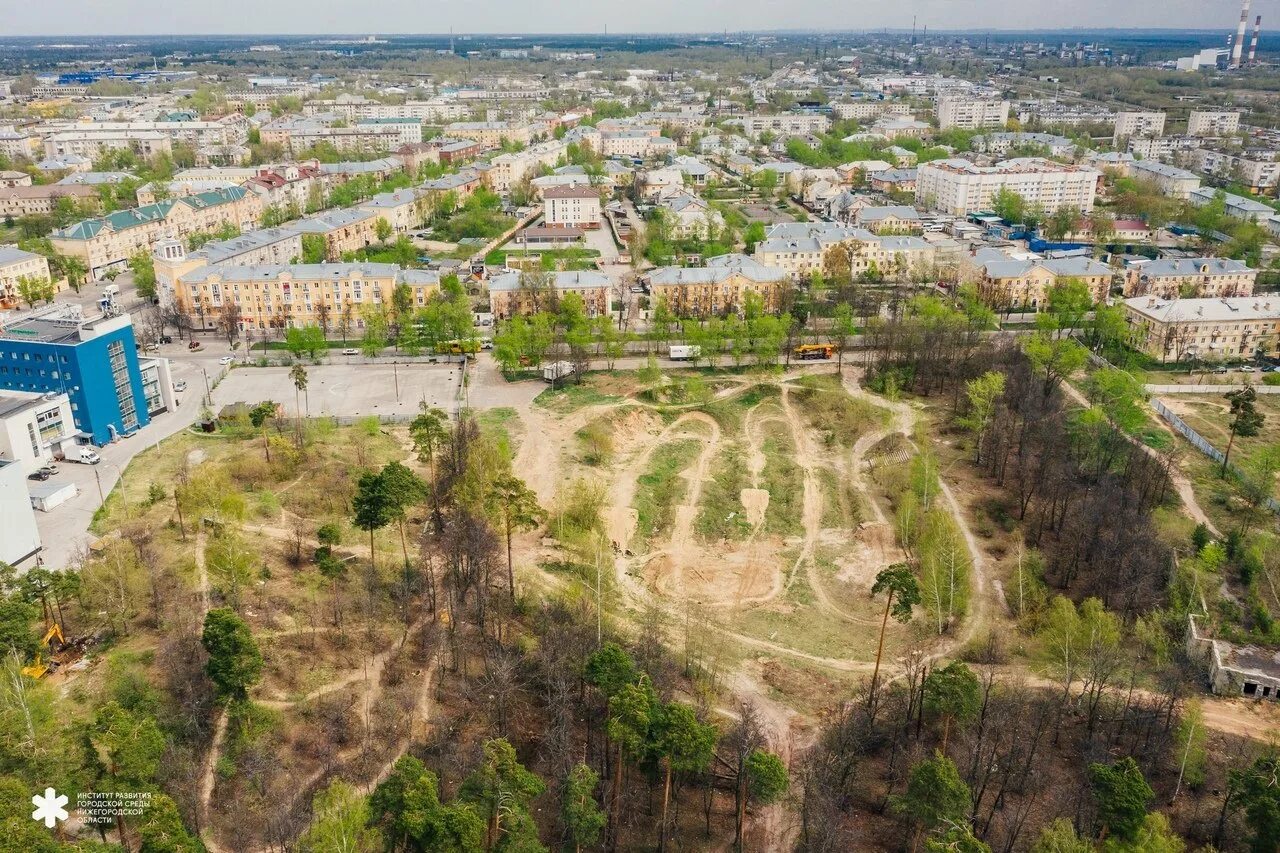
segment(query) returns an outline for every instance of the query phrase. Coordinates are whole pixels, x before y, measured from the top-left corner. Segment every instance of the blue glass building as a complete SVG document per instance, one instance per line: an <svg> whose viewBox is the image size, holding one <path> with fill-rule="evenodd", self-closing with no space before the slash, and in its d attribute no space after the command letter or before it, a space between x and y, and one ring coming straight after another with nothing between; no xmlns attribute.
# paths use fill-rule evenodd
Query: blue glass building
<svg viewBox="0 0 1280 853"><path fill-rule="evenodd" d="M150 422L131 321L127 314L84 319L64 306L55 306L0 324L0 389L68 393L77 430L99 447Z"/></svg>

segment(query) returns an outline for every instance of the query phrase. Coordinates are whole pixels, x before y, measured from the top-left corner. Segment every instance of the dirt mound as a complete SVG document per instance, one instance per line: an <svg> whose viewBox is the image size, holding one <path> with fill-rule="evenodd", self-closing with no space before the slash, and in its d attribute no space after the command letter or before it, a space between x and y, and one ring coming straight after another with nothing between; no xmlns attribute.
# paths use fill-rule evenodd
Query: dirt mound
<svg viewBox="0 0 1280 853"><path fill-rule="evenodd" d="M685 599L706 605L734 607L766 599L774 594L782 567L780 543L769 540L759 540L739 546L726 543L698 550L697 559L680 559L691 556L686 552L678 555L663 551L650 558L643 567L643 579L647 586L657 594L674 599Z"/></svg>
<svg viewBox="0 0 1280 853"><path fill-rule="evenodd" d="M741 489L740 498L748 523L754 528L758 527L763 523L769 503L770 494L766 489L752 488Z"/></svg>
<svg viewBox="0 0 1280 853"><path fill-rule="evenodd" d="M853 585L856 590L869 592L877 574L890 565L905 560L905 555L897 545L892 527L886 524L867 524L860 529L857 540L837 563L836 580Z"/></svg>

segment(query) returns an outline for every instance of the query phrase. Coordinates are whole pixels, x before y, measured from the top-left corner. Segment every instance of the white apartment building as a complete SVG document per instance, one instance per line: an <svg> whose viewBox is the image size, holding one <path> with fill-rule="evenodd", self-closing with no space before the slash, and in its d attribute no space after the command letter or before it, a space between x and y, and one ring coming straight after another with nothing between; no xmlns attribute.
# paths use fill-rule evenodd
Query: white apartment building
<svg viewBox="0 0 1280 853"><path fill-rule="evenodd" d="M48 260L44 256L8 246L0 246L0 308L15 308L20 302L18 279L51 279Z"/></svg>
<svg viewBox="0 0 1280 853"><path fill-rule="evenodd" d="M422 123L419 119L398 117L389 117L387 118L368 118L358 120L356 124L357 128L378 128L395 131L397 146L402 145L418 144L422 142Z"/></svg>
<svg viewBox="0 0 1280 853"><path fill-rule="evenodd" d="M606 157L623 157L635 159L645 159L675 154L677 147L675 141L644 129L635 129L602 133L601 138L601 153Z"/></svg>
<svg viewBox="0 0 1280 853"><path fill-rule="evenodd" d="M1009 101L980 99L954 95L938 97L936 106L939 128L945 130L950 128L969 129L979 129L993 127L1004 127L1008 121L1010 106Z"/></svg>
<svg viewBox="0 0 1280 853"><path fill-rule="evenodd" d="M1179 152L1192 151L1201 144L1199 138L1192 136L1166 136L1164 137L1131 137L1128 142L1127 150L1136 157L1140 157L1147 160L1169 159Z"/></svg>
<svg viewBox="0 0 1280 853"><path fill-rule="evenodd" d="M730 121L741 123L744 133L753 139L767 131L778 136L792 136L821 133L825 133L830 128L830 119L826 115L805 113L788 113L777 115L743 115L730 117Z"/></svg>
<svg viewBox="0 0 1280 853"><path fill-rule="evenodd" d="M1130 172L1134 177L1155 183L1163 195L1185 199L1200 187L1201 180L1195 173L1153 160L1135 160L1130 165Z"/></svg>
<svg viewBox="0 0 1280 853"><path fill-rule="evenodd" d="M555 226L568 226L592 229L599 228L601 221L601 201L599 191L591 186L548 187L543 193L546 225Z"/></svg>
<svg viewBox="0 0 1280 853"><path fill-rule="evenodd" d="M1115 138L1130 137L1158 137L1163 135L1167 115L1163 112L1157 111L1122 111L1116 113L1114 134Z"/></svg>
<svg viewBox="0 0 1280 853"><path fill-rule="evenodd" d="M536 173L540 166L554 167L563 155L567 147L565 141L552 139L532 146L522 151L497 155L491 159L487 179L490 186L495 192L506 193L516 184L528 176Z"/></svg>
<svg viewBox="0 0 1280 853"><path fill-rule="evenodd" d="M1275 152L1247 152L1242 156L1209 149L1200 148L1192 151L1192 163L1196 169L1218 177L1237 182L1255 193L1276 186L1280 175L1280 163L1275 158Z"/></svg>
<svg viewBox="0 0 1280 853"><path fill-rule="evenodd" d="M1241 112L1235 111L1215 111L1193 110L1188 116L1187 135L1192 136L1221 136L1234 134L1239 132Z"/></svg>
<svg viewBox="0 0 1280 853"><path fill-rule="evenodd" d="M0 463L16 463L26 475L53 461L55 452L64 441L70 441L77 434L71 402L66 393L48 395L35 392L7 390L0 392Z"/></svg>
<svg viewBox="0 0 1280 853"><path fill-rule="evenodd" d="M527 145L531 140L531 130L529 125L504 121L452 122L443 129L443 136L451 138L474 140L486 148L499 148L506 142Z"/></svg>
<svg viewBox="0 0 1280 853"><path fill-rule="evenodd" d="M967 160L957 158L929 162L918 167L916 195L918 204L953 215L960 215L990 209L995 195L1002 188L1017 193L1029 207L1040 207L1051 212L1064 207L1086 213L1092 211L1100 172L1092 167L1065 165L1040 158L1016 158L991 166L978 166Z"/></svg>

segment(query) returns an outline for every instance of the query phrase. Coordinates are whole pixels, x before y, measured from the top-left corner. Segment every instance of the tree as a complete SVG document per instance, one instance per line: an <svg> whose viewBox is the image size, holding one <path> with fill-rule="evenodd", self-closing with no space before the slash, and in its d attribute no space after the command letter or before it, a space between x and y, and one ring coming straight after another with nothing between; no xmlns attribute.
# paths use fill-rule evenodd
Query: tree
<svg viewBox="0 0 1280 853"><path fill-rule="evenodd" d="M210 573L218 580L219 590L234 610L239 611L242 603L241 592L244 587L252 583L260 563L259 554L250 547L239 533L232 529L225 529L212 538L208 546L206 557Z"/></svg>
<svg viewBox="0 0 1280 853"><path fill-rule="evenodd" d="M966 665L959 661L954 661L940 669L933 669L924 680L923 699L925 708L931 715L943 717L944 729L941 751L945 754L952 721L967 719L976 715L981 705L981 687L977 675Z"/></svg>
<svg viewBox="0 0 1280 853"><path fill-rule="evenodd" d="M919 584L907 564L894 564L878 573L871 590L872 597L882 593L886 594L886 604L881 626L876 659L870 691L870 701L874 702L874 698L887 624L890 614L903 625L911 620L913 607L920 603Z"/></svg>
<svg viewBox="0 0 1280 853"><path fill-rule="evenodd" d="M302 234L302 264L319 264L325 262L328 256L328 246L324 234Z"/></svg>
<svg viewBox="0 0 1280 853"><path fill-rule="evenodd" d="M1004 392L1005 384L1005 373L998 371L989 371L966 383L966 396L968 404L968 412L959 420L960 424L975 435L975 462L981 463L982 440L990 423L996 412L997 406Z"/></svg>
<svg viewBox="0 0 1280 853"><path fill-rule="evenodd" d="M595 846L608 818L595 800L595 792L599 782L599 775L586 764L576 764L570 772L561 790L561 817L567 835L575 853L581 853L582 847Z"/></svg>
<svg viewBox="0 0 1280 853"><path fill-rule="evenodd" d="M376 567L374 533L391 522L395 516L395 503L386 482L379 473L367 472L360 477L357 486L357 492L353 500L353 520L357 528L368 531L372 566Z"/></svg>
<svg viewBox="0 0 1280 853"><path fill-rule="evenodd" d="M300 402L300 394L306 390L308 385L308 374L306 368L301 364L294 364L290 370L290 377L295 387L295 412L297 440L298 447L302 447L302 414Z"/></svg>
<svg viewBox="0 0 1280 853"><path fill-rule="evenodd" d="M481 765L463 782L458 798L473 805L487 826L484 848L490 850L533 853L546 850L538 841L537 827L529 809L531 801L545 790L545 785L537 776L523 767L517 759L514 747L504 738L485 741Z"/></svg>
<svg viewBox="0 0 1280 853"><path fill-rule="evenodd" d="M1102 853L1184 853L1187 844L1171 829L1167 816L1158 812L1152 812L1144 817L1136 835L1132 841L1126 841L1116 838L1106 839L1102 846Z"/></svg>
<svg viewBox="0 0 1280 853"><path fill-rule="evenodd" d="M369 801L347 782L337 779L313 798L311 824L298 840L298 849L304 853L374 853L382 849L382 837L377 828L369 825L370 810Z"/></svg>
<svg viewBox="0 0 1280 853"><path fill-rule="evenodd" d="M17 277L16 288L20 299L28 304L28 308L34 308L37 302L52 302L55 296L54 284L46 277L23 276Z"/></svg>
<svg viewBox="0 0 1280 853"><path fill-rule="evenodd" d="M263 663L263 659L249 626L233 611L227 608L214 608L206 615L202 635L202 643L209 657L205 670L214 683L218 696L223 699L242 700L247 698L248 689L260 679Z"/></svg>
<svg viewBox="0 0 1280 853"><path fill-rule="evenodd" d="M438 778L413 756L402 756L395 763L388 777L377 785L368 803L370 821L381 828L386 835L391 850L403 848L442 853L471 853L485 845L485 824L469 804L446 805L440 801Z"/></svg>
<svg viewBox="0 0 1280 853"><path fill-rule="evenodd" d="M1101 823L1100 837L1105 839L1110 833L1125 841L1134 841L1145 818L1147 805L1153 796L1153 792L1135 761L1127 756L1110 765L1095 763L1091 764L1088 771L1091 786L1098 809L1098 818Z"/></svg>
<svg viewBox="0 0 1280 853"><path fill-rule="evenodd" d="M401 463L394 461L385 465L380 474L389 502L389 511L392 519L399 525L404 560L406 568L409 563L404 525L408 508L423 501L427 494L427 486L415 473Z"/></svg>
<svg viewBox="0 0 1280 853"><path fill-rule="evenodd" d="M433 503L433 510L438 528L442 526L436 468L436 458L439 451L447 442L449 435L447 414L441 409L429 407L424 401L421 405L421 411L410 424L409 432L419 462L427 464L430 470L429 482Z"/></svg>
<svg viewBox="0 0 1280 853"><path fill-rule="evenodd" d="M665 766L662 809L659 825L659 849L666 849L667 819L673 773L695 772L704 769L711 760L717 736L716 728L699 720L693 708L680 702L672 702L660 708L654 727L654 752Z"/></svg>
<svg viewBox="0 0 1280 853"><path fill-rule="evenodd" d="M144 299L150 300L156 298L156 278L153 259L150 253L144 249L140 249L130 258L128 264L133 273L135 285L139 296Z"/></svg>
<svg viewBox="0 0 1280 853"><path fill-rule="evenodd" d="M166 738L153 717L128 710L113 699L98 709L87 731L87 743L105 775L102 789L128 790L151 786L165 753ZM116 815L117 827L123 837L125 833L124 816Z"/></svg>
<svg viewBox="0 0 1280 853"><path fill-rule="evenodd" d="M152 795L138 827L140 844L139 853L200 853L204 848L184 825L176 803L167 794L157 793Z"/></svg>
<svg viewBox="0 0 1280 853"><path fill-rule="evenodd" d="M971 828L967 823L956 826L952 826L934 838L926 839L925 848L930 853L992 853L990 846L974 836Z"/></svg>
<svg viewBox="0 0 1280 853"><path fill-rule="evenodd" d="M386 219L379 217L376 222L375 227L375 235L379 242L384 243L394 233L394 229Z"/></svg>
<svg viewBox="0 0 1280 853"><path fill-rule="evenodd" d="M919 762L911 769L906 791L901 795L891 796L889 802L893 811L911 819L915 826L912 848L916 848L923 833L947 824L959 824L966 820L971 804L971 794L951 760L937 751L933 758Z"/></svg>
<svg viewBox="0 0 1280 853"><path fill-rule="evenodd" d="M1280 753L1271 747L1244 769L1230 771L1228 775L1228 799L1244 810L1246 823L1251 831L1250 848L1253 853L1275 853L1280 847ZM1228 806L1224 802L1224 815Z"/></svg>
<svg viewBox="0 0 1280 853"><path fill-rule="evenodd" d="M1030 849L1030 853L1094 853L1094 845L1087 840L1079 838L1070 820L1066 818L1057 818L1048 826L1044 828Z"/></svg>
<svg viewBox="0 0 1280 853"><path fill-rule="evenodd" d="M1251 437L1258 435L1265 421L1265 415L1256 409L1256 391L1251 385L1224 394L1230 405L1229 442L1225 452L1219 476L1226 477L1231 454L1236 436Z"/></svg>
<svg viewBox="0 0 1280 853"><path fill-rule="evenodd" d="M780 757L773 753L757 748L747 758L745 766L747 777L747 786L750 799L759 805L767 805L778 801L788 788L788 776L786 767Z"/></svg>
<svg viewBox="0 0 1280 853"><path fill-rule="evenodd" d="M640 759L650 744L650 732L659 708L657 697L645 676L641 675L635 683L626 684L608 698L608 714L605 729L609 741L616 746L614 762L614 775L610 795L608 847L617 849L620 819L622 788L624 781L622 770L625 758Z"/></svg>
<svg viewBox="0 0 1280 853"><path fill-rule="evenodd" d="M504 474L493 479L489 484L485 499L490 512L500 518L503 524L506 541L509 594L513 605L515 600L512 548L513 533L519 530L531 530L537 527L544 515L535 493L527 487L523 480L511 474Z"/></svg>
<svg viewBox="0 0 1280 853"><path fill-rule="evenodd" d="M1026 204L1024 199L1017 193L1002 186L992 197L992 210L1004 220L1010 223L1022 223L1026 213Z"/></svg>
<svg viewBox="0 0 1280 853"><path fill-rule="evenodd" d="M1184 782L1194 788L1198 788L1205 780L1206 744L1206 733L1201 702L1197 699L1190 699L1184 706L1175 735L1179 765L1177 781L1171 802L1175 801Z"/></svg>
<svg viewBox="0 0 1280 853"><path fill-rule="evenodd" d="M363 312L363 318L365 325L365 330L360 343L361 353L367 357L376 358L387 345L389 340L389 325L386 311L380 305Z"/></svg>
<svg viewBox="0 0 1280 853"><path fill-rule="evenodd" d="M1064 378L1071 375L1084 366L1087 356L1086 350L1072 338L1060 338L1050 334L1053 328L1052 319L1046 325L1041 319L1047 315L1038 315L1037 320L1041 327L1036 333L1025 340L1023 348L1033 368L1043 379L1043 394L1047 398Z"/></svg>
<svg viewBox="0 0 1280 853"><path fill-rule="evenodd" d="M1079 327L1093 303L1092 295L1087 285L1079 278L1067 278L1053 285L1048 293L1048 309L1057 319L1059 329L1074 329Z"/></svg>

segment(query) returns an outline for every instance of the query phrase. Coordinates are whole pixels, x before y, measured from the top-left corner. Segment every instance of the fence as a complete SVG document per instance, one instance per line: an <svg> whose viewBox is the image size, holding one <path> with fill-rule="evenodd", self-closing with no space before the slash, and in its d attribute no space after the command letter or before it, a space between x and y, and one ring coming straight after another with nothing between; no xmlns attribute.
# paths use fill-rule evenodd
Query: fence
<svg viewBox="0 0 1280 853"><path fill-rule="evenodd" d="M1150 402L1152 406L1161 417L1176 431L1184 437L1194 446L1207 456L1219 463L1224 462L1225 454L1212 445L1180 417L1169 409L1158 399L1152 398ZM1266 505L1271 511L1280 513L1280 503L1272 498L1267 498ZM1240 476L1240 471L1233 466L1227 466L1233 475Z"/></svg>
<svg viewBox="0 0 1280 853"><path fill-rule="evenodd" d="M1245 384L1227 385L1216 384L1212 385L1198 385L1186 384L1164 385L1149 384L1144 387L1149 393L1156 394L1224 394L1247 387ZM1275 394L1280 394L1280 386L1252 385L1255 392L1260 395Z"/></svg>

